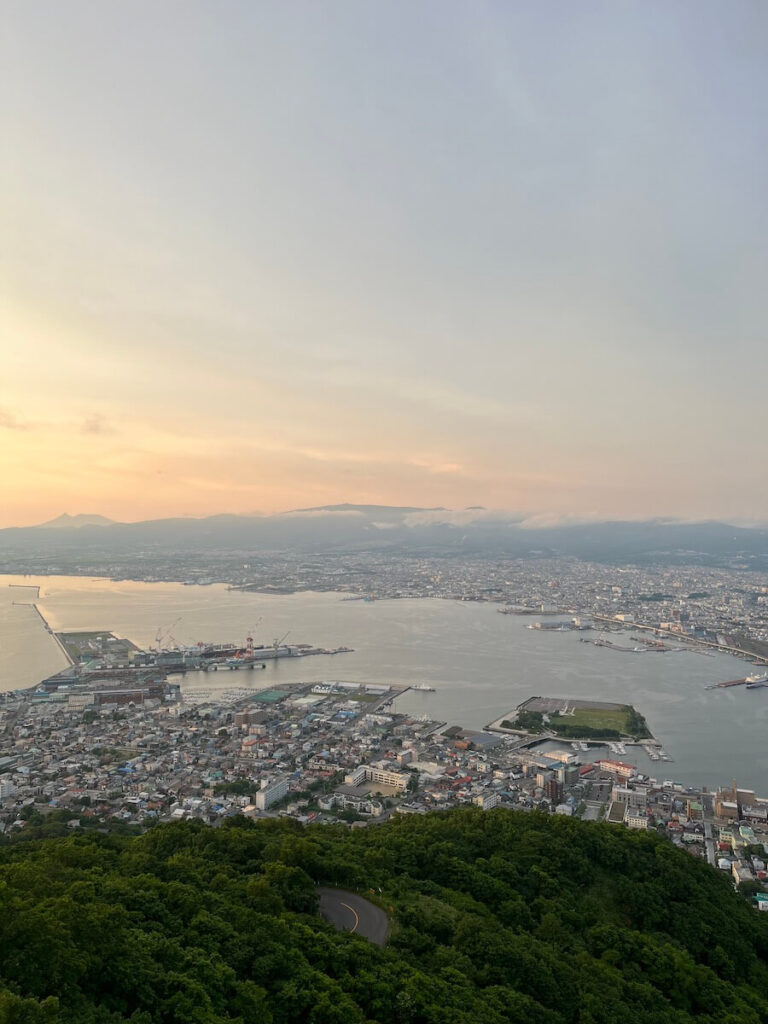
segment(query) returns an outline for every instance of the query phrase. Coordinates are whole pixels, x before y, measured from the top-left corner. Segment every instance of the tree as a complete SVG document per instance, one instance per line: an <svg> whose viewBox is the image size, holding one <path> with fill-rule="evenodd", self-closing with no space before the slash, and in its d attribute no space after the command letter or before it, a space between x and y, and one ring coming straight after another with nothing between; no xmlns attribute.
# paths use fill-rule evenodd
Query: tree
<svg viewBox="0 0 768 1024"><path fill-rule="evenodd" d="M657 836L574 819L463 807L450 812L396 817L375 828L352 830L339 826L299 826L294 820L232 818L216 829L194 821L160 825L137 839L89 832L31 843L20 839L0 846L0 1024L153 1024L220 1024L237 1020L259 1024L405 1024L505 1024L516 1019L541 1024L673 1024L768 1020L768 922L718 873ZM385 950L333 927L318 915L316 882L374 894L392 917L392 934ZM55 813L45 823L61 827Z"/></svg>

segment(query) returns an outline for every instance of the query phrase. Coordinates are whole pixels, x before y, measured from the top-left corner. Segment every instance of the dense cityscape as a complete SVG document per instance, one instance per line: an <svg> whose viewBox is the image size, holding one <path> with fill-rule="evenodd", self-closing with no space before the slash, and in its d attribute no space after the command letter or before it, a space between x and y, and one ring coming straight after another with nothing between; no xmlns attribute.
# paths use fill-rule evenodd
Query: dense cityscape
<svg viewBox="0 0 768 1024"><path fill-rule="evenodd" d="M36 559L5 557L0 565L5 573L97 575L148 582L182 581L190 585L225 584L234 588L268 594L282 594L306 591L339 593L363 600L427 598L498 603L511 613L532 614L597 615L670 631L682 638L707 641L727 649L736 648L756 657L768 657L768 573L743 566L606 564L572 558L532 557L528 558L400 555L390 552L303 555L286 553L225 555L214 562L198 554L188 559L156 553L119 562L99 560L39 565Z"/></svg>
<svg viewBox="0 0 768 1024"><path fill-rule="evenodd" d="M397 699L407 688L328 681L255 689L249 672L249 685L183 691L173 671L190 667L259 669L261 657L305 656L329 651L303 647L144 651L110 633L66 633L55 635L72 664L33 689L5 694L1 706L0 827L6 836L65 829L148 828L160 822L191 819L217 824L232 816L292 818L304 824L344 822L356 827L468 803L486 810L501 807L624 824L630 830L654 830L722 870L762 909L768 908L768 796L735 786L712 793L639 772L630 757L634 746L642 744L656 761L668 759L633 709L590 704L592 715L632 711L631 724L613 730L570 725L585 702L540 698L527 703L482 731L397 712ZM663 628L681 636L701 636L703 620L685 613L693 606L712 616L725 609L731 623L750 621L741 609L760 608L760 584L729 601L722 573L663 574L622 573L623 586L595 581L588 565L578 575L594 582L594 600L601 609L662 607ZM530 605L545 593L538 612L560 610L574 592L561 582L544 582L543 576L514 592ZM665 582L669 595L644 603L642 588ZM570 628L571 622L555 616L530 623L541 628ZM714 643L731 636L713 628ZM710 593L689 593L706 585Z"/></svg>

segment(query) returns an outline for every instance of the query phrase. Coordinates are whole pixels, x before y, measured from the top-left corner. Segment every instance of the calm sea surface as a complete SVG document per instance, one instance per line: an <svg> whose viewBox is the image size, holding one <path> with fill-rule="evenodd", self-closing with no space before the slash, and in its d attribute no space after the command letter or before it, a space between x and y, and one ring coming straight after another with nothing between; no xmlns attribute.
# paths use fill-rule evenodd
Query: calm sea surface
<svg viewBox="0 0 768 1024"><path fill-rule="evenodd" d="M0 691L31 686L65 665L63 657L29 603L36 593L9 584L40 584L39 610L55 630L104 629L129 638L141 646L154 645L159 630L181 644L200 641L241 642L251 630L259 643L286 636L286 642L353 647L355 653L268 662L266 671L186 675L184 688L222 688L249 685L259 688L279 683L331 679L435 686L436 693L409 693L397 702L400 709L479 729L534 694L601 699L633 703L645 716L651 729L675 763L653 763L634 751L625 758L655 776L714 787L734 779L768 796L768 689L707 691L705 685L744 675L751 670L746 663L725 655L707 656L687 652L628 654L580 643L577 633L545 633L524 628L529 619L499 614L495 605L434 600L348 601L336 594L307 593L283 596L246 594L217 586L207 587L111 581L70 577L0 577Z"/></svg>

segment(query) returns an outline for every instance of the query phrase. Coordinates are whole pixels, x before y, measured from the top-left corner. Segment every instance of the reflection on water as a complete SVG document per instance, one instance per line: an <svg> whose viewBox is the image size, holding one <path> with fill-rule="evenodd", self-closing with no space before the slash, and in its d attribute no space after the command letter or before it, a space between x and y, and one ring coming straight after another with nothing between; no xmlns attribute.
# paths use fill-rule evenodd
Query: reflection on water
<svg viewBox="0 0 768 1024"><path fill-rule="evenodd" d="M8 581L22 583L23 577L0 577L0 692L33 686L43 678L63 668L67 663L58 646L45 630L42 621L32 605L37 601L37 592L34 587L8 586Z"/></svg>
<svg viewBox="0 0 768 1024"><path fill-rule="evenodd" d="M417 681L435 687L436 693L410 692L396 702L398 708L477 728L497 718L533 694L588 698L631 702L644 714L653 733L675 761L655 765L640 755L626 759L657 776L712 786L736 779L742 784L768 793L768 690L705 690L706 685L746 673L746 664L725 655L706 657L692 653L625 654L578 642L578 634L527 630L524 619L497 614L497 606L430 599L402 601L344 601L336 594L250 595L215 585L207 587L50 577L26 581L41 584L40 609L54 629L109 629L144 646L154 645L159 632L181 644L209 641L242 643L249 633L266 644L287 634L285 642L354 647L355 653L268 662L266 671L187 675L183 687L271 686L284 682L332 679L406 684ZM61 656L31 609L11 606L21 592L7 587L8 582L23 582L20 577L0 577L0 686L5 689L30 685L62 666Z"/></svg>

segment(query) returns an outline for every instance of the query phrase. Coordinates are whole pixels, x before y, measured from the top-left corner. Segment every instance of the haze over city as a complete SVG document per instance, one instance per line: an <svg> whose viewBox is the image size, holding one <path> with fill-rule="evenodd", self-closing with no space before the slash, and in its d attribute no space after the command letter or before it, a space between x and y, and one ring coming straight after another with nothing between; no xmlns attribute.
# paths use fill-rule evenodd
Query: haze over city
<svg viewBox="0 0 768 1024"><path fill-rule="evenodd" d="M759 3L342 3L29 3L4 8L0 100L3 372L0 378L0 527L39 523L63 512L95 512L118 520L279 510L344 501L400 505L505 508L528 516L717 518L768 521L764 436L766 225L766 6Z"/></svg>

